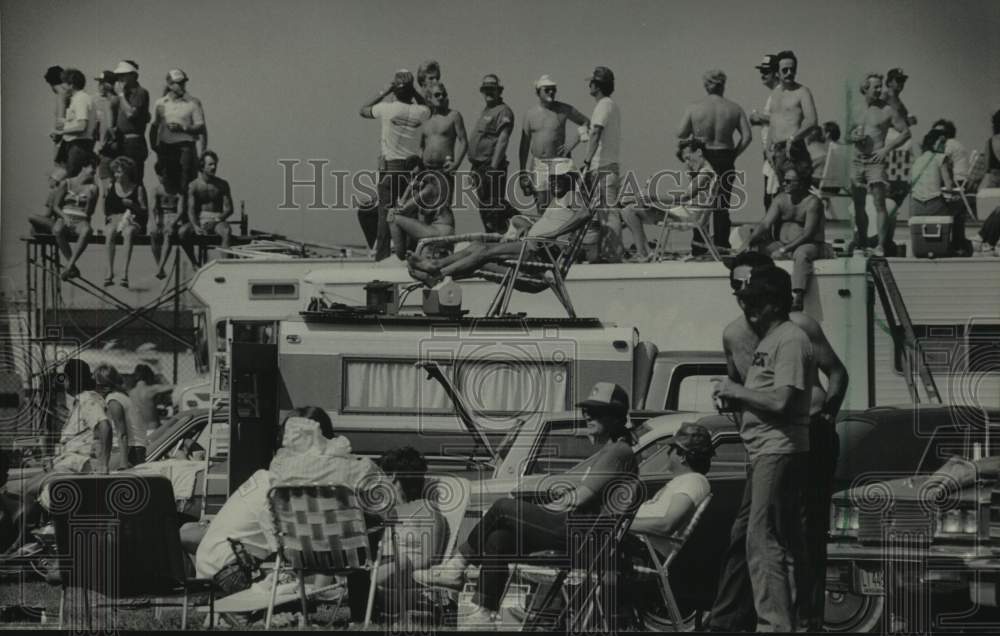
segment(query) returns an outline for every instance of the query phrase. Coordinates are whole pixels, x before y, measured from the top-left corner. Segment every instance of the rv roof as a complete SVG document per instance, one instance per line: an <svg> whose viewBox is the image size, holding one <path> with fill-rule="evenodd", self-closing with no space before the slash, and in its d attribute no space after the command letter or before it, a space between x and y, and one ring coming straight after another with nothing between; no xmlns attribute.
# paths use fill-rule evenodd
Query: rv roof
<svg viewBox="0 0 1000 636"><path fill-rule="evenodd" d="M436 316L399 314L395 315L386 315L348 312L310 311L301 311L302 321L311 323L396 326L449 325L456 325L464 327L536 327L553 326L563 328L601 328L605 326L598 318L572 318L515 316L491 318L467 316Z"/></svg>

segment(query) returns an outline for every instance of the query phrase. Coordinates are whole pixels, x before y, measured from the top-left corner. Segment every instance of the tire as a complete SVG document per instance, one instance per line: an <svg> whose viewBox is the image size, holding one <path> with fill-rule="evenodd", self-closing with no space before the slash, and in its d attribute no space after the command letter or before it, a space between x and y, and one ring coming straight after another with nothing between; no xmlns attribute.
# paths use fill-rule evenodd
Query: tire
<svg viewBox="0 0 1000 636"><path fill-rule="evenodd" d="M841 633L850 632L872 632L880 630L885 606L885 597L864 595L847 592L832 592L828 590L825 595L824 626L825 631Z"/></svg>

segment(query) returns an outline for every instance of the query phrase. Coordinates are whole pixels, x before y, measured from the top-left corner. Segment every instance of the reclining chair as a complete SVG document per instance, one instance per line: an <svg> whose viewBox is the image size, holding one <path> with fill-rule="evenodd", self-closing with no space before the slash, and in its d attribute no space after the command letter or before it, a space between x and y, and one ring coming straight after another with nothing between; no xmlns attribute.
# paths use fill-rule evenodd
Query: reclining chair
<svg viewBox="0 0 1000 636"><path fill-rule="evenodd" d="M655 263L664 260L671 233L675 230L682 231L692 231L702 243L714 260L721 263L722 257L711 236L709 226L712 216L712 210L696 208L687 205L673 206L666 208L656 205L648 206L664 212L664 219L658 223L659 233L650 260ZM709 201L713 203L717 201L719 188L719 179L717 175L712 178L709 188Z"/></svg>
<svg viewBox="0 0 1000 636"><path fill-rule="evenodd" d="M480 268L474 276L499 283L499 289L486 313L486 317L498 317L507 314L512 295L515 290L532 294L551 289L571 318L577 317L565 284L566 277L571 266L576 261L587 230L594 221L597 208L588 206L588 214L565 228L564 232L558 237L550 239L519 237L520 251L517 259L507 259L501 264ZM420 254L431 245L453 244L462 241L499 242L505 240L505 235L493 233L475 233L444 237L425 238L418 242L416 253ZM537 246L533 251L531 245Z"/></svg>

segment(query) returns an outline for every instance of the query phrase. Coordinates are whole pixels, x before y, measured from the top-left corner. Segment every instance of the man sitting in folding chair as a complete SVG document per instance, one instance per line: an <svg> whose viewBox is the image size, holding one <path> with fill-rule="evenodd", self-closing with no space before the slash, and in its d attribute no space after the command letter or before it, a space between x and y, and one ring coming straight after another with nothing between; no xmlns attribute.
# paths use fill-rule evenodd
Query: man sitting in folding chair
<svg viewBox="0 0 1000 636"><path fill-rule="evenodd" d="M626 549L652 565L653 569L644 568L640 571L655 575L659 581L660 598L653 601L658 605L661 600L666 606L668 616L674 623L674 629L680 630L680 613L669 584L668 569L675 555L683 546L696 521L696 513L711 495L710 483L705 475L711 468L711 458L714 454L710 432L704 426L686 422L675 434L666 448L658 452L667 454L663 470L674 476L653 497L640 506L629 529L630 535L639 538L642 545L626 544Z"/></svg>
<svg viewBox="0 0 1000 636"><path fill-rule="evenodd" d="M687 191L679 194L672 193L662 197L657 196L654 183L643 200L636 201L621 211L623 219L632 232L636 251L632 258L633 262L650 260L648 241L643 227L645 223L663 225L652 257L658 258L666 248L665 241L671 222L687 222L694 218L696 227L690 228L700 233L700 243L696 235L694 244L704 244L711 251L715 249L707 234L706 224L716 206L718 176L704 156L705 146L701 139L691 138L680 142L676 155L691 172ZM659 206L675 206L667 210Z"/></svg>
<svg viewBox="0 0 1000 636"><path fill-rule="evenodd" d="M627 416L630 403L626 389L612 383L598 382L587 399L579 403L587 422L587 435L597 449L591 456L559 477L560 484L574 484L545 506L506 497L495 502L471 531L458 553L441 565L413 573L417 583L461 590L465 582L467 564L481 565L478 588L472 603L477 607L467 624L486 628L493 624L509 574L509 565L535 552L544 550L567 551L571 545L570 528L600 516L608 516L609 509L622 504L616 496L617 488L634 482L638 475L638 464L631 448Z"/></svg>
<svg viewBox="0 0 1000 636"><path fill-rule="evenodd" d="M335 434L331 420L324 410L316 407L303 407L292 411L280 429L282 443L267 470L258 470L232 494L207 528L196 523L185 524L181 529L182 541L189 550L196 545L195 565L199 578L225 578L225 569L240 567L229 539L237 541L253 556L262 561L278 548L267 498L272 484L303 482L346 485L354 489L382 473L370 459L352 454L349 439ZM368 580L361 576L347 579L352 619L363 620ZM266 580L260 590L270 590L270 584ZM317 580L317 586L329 582ZM230 593L238 590L222 590Z"/></svg>
<svg viewBox="0 0 1000 636"><path fill-rule="evenodd" d="M412 253L408 258L410 275L429 286L434 286L445 277L460 278L473 276L480 269L505 273L508 268L501 263L509 259L517 259L521 253L522 247L519 234L526 229L525 239L552 239L557 238L576 227L580 221L589 217L591 211L584 205L577 205L575 185L580 176L567 164L558 164L555 169L559 172L550 178L554 198L539 219L532 224L524 217L514 217L510 229L501 242L492 243L476 242L460 251L442 258L428 258ZM536 245L532 245L532 251L540 248Z"/></svg>

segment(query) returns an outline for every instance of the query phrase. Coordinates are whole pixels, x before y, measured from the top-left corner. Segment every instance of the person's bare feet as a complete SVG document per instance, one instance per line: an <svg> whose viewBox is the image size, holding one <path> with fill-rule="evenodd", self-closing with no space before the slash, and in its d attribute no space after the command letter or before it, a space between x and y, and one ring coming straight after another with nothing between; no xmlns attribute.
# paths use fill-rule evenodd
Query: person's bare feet
<svg viewBox="0 0 1000 636"><path fill-rule="evenodd" d="M432 275L436 275L440 273L440 269L435 264L432 260L420 257L411 251L407 256L407 262L410 268L413 269L422 271Z"/></svg>

